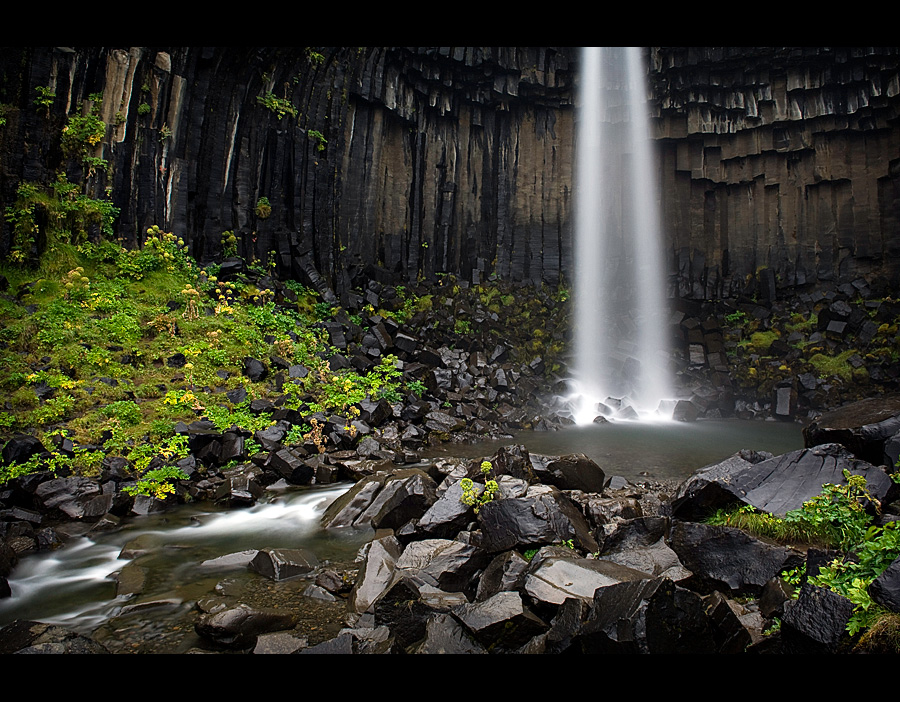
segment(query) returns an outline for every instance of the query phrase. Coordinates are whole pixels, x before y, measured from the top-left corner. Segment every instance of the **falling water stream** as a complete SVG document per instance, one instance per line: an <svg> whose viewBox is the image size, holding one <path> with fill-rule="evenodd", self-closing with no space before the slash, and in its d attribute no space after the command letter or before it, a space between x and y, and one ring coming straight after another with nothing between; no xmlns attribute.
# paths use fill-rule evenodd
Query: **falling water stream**
<svg viewBox="0 0 900 702"><path fill-rule="evenodd" d="M654 156L650 136L646 86L639 47L585 47L582 51L583 66L579 77L576 167L576 259L574 303L575 307L575 361L573 391L569 400L576 423L590 423L598 414L611 415L631 407L631 417L658 416L662 400L664 409L673 405L666 369L665 320L665 280Z"/></svg>

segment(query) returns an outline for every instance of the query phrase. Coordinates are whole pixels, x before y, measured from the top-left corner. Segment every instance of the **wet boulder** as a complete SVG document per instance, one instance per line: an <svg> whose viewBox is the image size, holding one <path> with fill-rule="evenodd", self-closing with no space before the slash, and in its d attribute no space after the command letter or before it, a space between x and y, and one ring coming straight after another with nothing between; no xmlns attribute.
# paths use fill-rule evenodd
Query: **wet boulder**
<svg viewBox="0 0 900 702"><path fill-rule="evenodd" d="M602 493L606 482L606 475L600 466L584 454L573 454L555 457L533 455L529 456L536 473L543 483L553 485L563 490L578 490L588 493Z"/></svg>
<svg viewBox="0 0 900 702"><path fill-rule="evenodd" d="M772 457L771 453L743 450L720 462L701 468L684 481L679 486L671 504L672 515L680 519L693 520L702 520L716 510L730 505L740 498L738 489L733 486L734 476L739 476L756 464Z"/></svg>
<svg viewBox="0 0 900 702"><path fill-rule="evenodd" d="M376 601L373 608L375 626L389 629L397 649L402 651L419 642L427 636L427 625L434 615L447 613L454 607L467 602L466 597L459 593L449 593L426 583L411 573L398 570L387 589Z"/></svg>
<svg viewBox="0 0 900 702"><path fill-rule="evenodd" d="M769 543L755 538L740 529L689 522L674 521L669 543L681 562L693 575L690 579L691 587L701 592L721 591L736 594L759 595L769 580L778 575L785 569L799 565L804 559L804 555L793 549Z"/></svg>
<svg viewBox="0 0 900 702"><path fill-rule="evenodd" d="M365 555L356 580L348 599L348 609L352 612L362 613L372 610L376 601L387 591L393 581L397 562L403 551L401 544L395 537L391 536L373 540L365 548Z"/></svg>
<svg viewBox="0 0 900 702"><path fill-rule="evenodd" d="M717 592L706 597L687 589L680 587L668 579L664 579L648 601L645 616L645 631L647 652L653 654L686 654L741 653L752 639L735 614Z"/></svg>
<svg viewBox="0 0 900 702"><path fill-rule="evenodd" d="M14 435L4 446L2 452L2 460L5 465L10 465L14 463L26 463L33 455L38 455L46 451L46 449L38 438L28 435Z"/></svg>
<svg viewBox="0 0 900 702"><path fill-rule="evenodd" d="M297 548L299 549L265 549L258 551L249 564L249 569L272 580L279 581L311 573L319 565L319 561L313 553L307 549Z"/></svg>
<svg viewBox="0 0 900 702"><path fill-rule="evenodd" d="M561 548L544 556L540 551L534 558L524 580L524 592L536 601L560 606L567 598L580 598L586 601L592 600L597 589L621 582L648 579L649 575L609 561L581 558L572 551L571 555L560 552Z"/></svg>
<svg viewBox="0 0 900 702"><path fill-rule="evenodd" d="M413 654L488 654L487 650L471 637L464 627L451 614L439 613L429 616L425 626L424 637L407 651Z"/></svg>
<svg viewBox="0 0 900 702"><path fill-rule="evenodd" d="M259 635L292 628L296 623L294 614L273 608L255 608L245 604L241 604L221 611L201 615L195 626L196 633L215 646L231 650L243 650L253 648Z"/></svg>
<svg viewBox="0 0 900 702"><path fill-rule="evenodd" d="M442 539L425 539L409 543L396 563L396 569L414 577L441 590L449 592L463 592L475 588L474 576L486 566L490 559L490 555L480 547L454 540Z"/></svg>
<svg viewBox="0 0 900 702"><path fill-rule="evenodd" d="M102 494L100 485L95 481L86 478L76 477L58 478L42 482L36 489L34 494L37 502L45 510L51 512L57 509L70 519L97 519L107 513L113 502L113 494Z"/></svg>
<svg viewBox="0 0 900 702"><path fill-rule="evenodd" d="M798 599L787 602L782 620L781 632L783 653L836 653L847 639L846 628L855 607L850 600L826 588L820 588L807 584L802 587Z"/></svg>
<svg viewBox="0 0 900 702"><path fill-rule="evenodd" d="M527 607L520 593L512 591L501 591L486 600L472 603L465 603L453 608L452 612L461 623L471 632L476 640L493 652L514 652L525 644L532 638L545 632L549 627L545 622Z"/></svg>
<svg viewBox="0 0 900 702"><path fill-rule="evenodd" d="M529 567L529 562L515 550L509 550L499 554L492 559L479 578L475 601L483 601L501 592L519 590L521 587Z"/></svg>
<svg viewBox="0 0 900 702"><path fill-rule="evenodd" d="M600 549L586 521L577 507L556 488L551 486L532 487L524 497L492 500L481 507L478 518L482 533L482 545L488 551L494 553L518 547L538 546L572 540L578 548L593 553Z"/></svg>
<svg viewBox="0 0 900 702"><path fill-rule="evenodd" d="M255 470L250 465L244 465L224 476L224 480L216 488L215 497L216 501L226 503L231 506L245 506L254 504L264 493L264 487L259 481Z"/></svg>
<svg viewBox="0 0 900 702"><path fill-rule="evenodd" d="M462 503L463 491L459 480L454 480L429 507L419 519L414 530L421 537L451 538L475 518L471 506Z"/></svg>
<svg viewBox="0 0 900 702"><path fill-rule="evenodd" d="M589 609L570 636L572 650L587 653L648 653L648 646L646 640L646 610L650 600L665 580L661 577L627 580L598 588L589 603Z"/></svg>
<svg viewBox="0 0 900 702"><path fill-rule="evenodd" d="M0 629L0 654L20 653L25 654L105 654L110 653L103 645L83 635L61 626L28 620L17 620Z"/></svg>
<svg viewBox="0 0 900 702"><path fill-rule="evenodd" d="M870 398L853 403L816 417L803 431L805 446L811 447L823 444L838 443L844 446L857 457L875 465L886 465L893 466L893 462L885 454L885 444L894 436L900 434L900 397Z"/></svg>
<svg viewBox="0 0 900 702"><path fill-rule="evenodd" d="M243 374L253 382L259 382L265 379L268 374L268 369L262 361L251 357L245 357L243 360Z"/></svg>
<svg viewBox="0 0 900 702"><path fill-rule="evenodd" d="M895 491L891 479L882 468L858 459L845 448L837 444L826 444L763 459L764 454L742 451L720 463L701 469L680 485L672 504L672 515L680 519L701 520L717 509L740 501L781 518L788 511L801 508L804 502L821 493L824 483L845 484L844 470L865 477L870 491L880 502Z"/></svg>
<svg viewBox="0 0 900 702"><path fill-rule="evenodd" d="M900 557L892 562L890 566L886 569L877 577L873 580L869 587L869 594L876 603L894 612L900 612Z"/></svg>
<svg viewBox="0 0 900 702"><path fill-rule="evenodd" d="M315 469L303 460L296 449L284 448L269 454L265 464L265 468L275 473L293 485L310 485L315 475Z"/></svg>
<svg viewBox="0 0 900 702"><path fill-rule="evenodd" d="M397 471L388 477L370 504L355 521L356 525L370 525L376 529L397 529L411 520L420 518L436 500L436 484L430 476L420 469L414 468Z"/></svg>
<svg viewBox="0 0 900 702"><path fill-rule="evenodd" d="M387 475L380 473L359 479L353 487L330 504L326 510L321 520L322 528L363 527L362 516L370 506L383 485Z"/></svg>
<svg viewBox="0 0 900 702"><path fill-rule="evenodd" d="M528 451L523 445L511 445L500 448L491 458L492 470L495 476L509 475L534 484L538 479Z"/></svg>
<svg viewBox="0 0 900 702"><path fill-rule="evenodd" d="M627 520L620 523L612 534L604 541L599 558L617 563L654 576L665 577L676 582L689 578L691 572L683 566L677 555L667 543L669 521L663 517L647 517Z"/></svg>

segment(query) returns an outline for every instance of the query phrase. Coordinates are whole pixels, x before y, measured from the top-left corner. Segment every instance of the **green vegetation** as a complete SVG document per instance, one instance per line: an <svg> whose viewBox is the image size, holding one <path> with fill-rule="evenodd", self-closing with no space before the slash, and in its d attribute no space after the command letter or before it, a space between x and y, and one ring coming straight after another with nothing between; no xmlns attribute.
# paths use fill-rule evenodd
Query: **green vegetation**
<svg viewBox="0 0 900 702"><path fill-rule="evenodd" d="M0 414L0 444L19 432L36 436L49 448L51 434L62 431L78 446L100 447L90 451L77 448L73 456L56 453L2 469L0 484L22 473L66 467L68 474L96 474L105 456L127 457L137 475L146 470L154 459L166 466L187 455L186 436L174 434L175 422L208 418L222 431L235 426L251 432L270 426L270 415L249 412L251 399L267 398L302 415L305 437L319 428L319 446L326 442L316 412L346 416L348 428L360 411L358 405L365 397L400 400L404 381L393 356L385 356L368 374L351 369L331 371L328 360L336 351L317 322L340 312L299 284L288 286L298 295L296 303L275 304L273 291L259 287L251 276L220 282L216 265L201 271L180 238L155 226L147 230L143 246L130 251L107 239L87 241L84 220L92 210L70 211L71 204L86 201L59 196L57 190L25 184L8 216L16 232L37 239L35 210L43 206L50 226L39 233L46 244L32 267L23 266L17 252L33 253L23 241L0 266L13 294L0 299L0 386L8 404ZM243 360L247 355L265 359L273 355L311 370L305 378L285 383L279 392L265 382L251 382L243 373ZM139 484L143 494L164 494L172 481L154 473ZM224 393L244 388L248 399L232 403ZM250 456L261 447L247 439L243 455Z"/></svg>
<svg viewBox="0 0 900 702"><path fill-rule="evenodd" d="M461 480L460 485L462 489L462 494L459 501L464 504L473 507L477 515L481 507L491 501L499 495L499 486L496 480L491 477L492 465L488 460L481 463L480 469L485 479L485 484L483 490L479 493L473 481L469 478L465 478Z"/></svg>
<svg viewBox="0 0 900 702"><path fill-rule="evenodd" d="M48 114L55 98L55 94L49 87L41 86L36 86L35 91L37 92L37 96L34 100L34 105L40 110L45 110Z"/></svg>
<svg viewBox="0 0 900 702"><path fill-rule="evenodd" d="M807 577L804 566L784 574L785 580L797 586L805 579L813 585L829 589L849 599L856 606L847 628L851 636L875 625L888 613L873 602L868 593L868 585L900 555L900 523L891 521L882 526L876 526L866 507L879 505L868 491L865 478L844 471L845 485L826 484L819 495L809 500L799 509L788 512L782 520L746 505L735 510L723 510L712 516L708 523L734 527L784 543L802 543L840 550L844 554L820 569L818 575Z"/></svg>
<svg viewBox="0 0 900 702"><path fill-rule="evenodd" d="M265 196L258 199L258 200L254 210L257 216L262 219L268 218L271 214L272 210L270 202Z"/></svg>
<svg viewBox="0 0 900 702"><path fill-rule="evenodd" d="M280 98L270 91L261 96L257 96L257 102L274 113L280 121L286 115L296 118L300 112L292 105L291 101L285 98Z"/></svg>
<svg viewBox="0 0 900 702"><path fill-rule="evenodd" d="M315 141L317 145L317 150L321 152L325 150L325 146L327 141L323 134L316 130L309 130L307 133L309 137Z"/></svg>
<svg viewBox="0 0 900 702"><path fill-rule="evenodd" d="M188 475L178 468L170 466L149 471L133 486L124 487L123 491L133 496L140 495L150 496L159 499L165 499L166 495L175 493L175 488L171 481L189 479Z"/></svg>
<svg viewBox="0 0 900 702"><path fill-rule="evenodd" d="M846 382L864 380L868 379L868 372L864 367L854 368L848 360L859 353L856 349L848 349L836 355L828 355L824 353L816 353L809 358L809 362L815 369L820 378L837 377Z"/></svg>
<svg viewBox="0 0 900 702"><path fill-rule="evenodd" d="M51 247L58 243L79 243L86 240L87 232L92 225L98 226L103 234L112 237L113 224L120 211L110 201L91 198L79 192L79 186L68 181L64 174L60 174L50 188L26 181L19 185L16 202L5 209L5 218L10 225L12 240L10 259L13 263L35 262L36 257L43 253L45 246ZM42 230L38 225L39 220L46 223Z"/></svg>
<svg viewBox="0 0 900 702"><path fill-rule="evenodd" d="M90 113L86 115L71 115L62 131L61 144L63 152L66 156L83 160L91 156L93 151L102 140L106 131L106 125L99 117L102 96L95 94L90 97L92 104Z"/></svg>

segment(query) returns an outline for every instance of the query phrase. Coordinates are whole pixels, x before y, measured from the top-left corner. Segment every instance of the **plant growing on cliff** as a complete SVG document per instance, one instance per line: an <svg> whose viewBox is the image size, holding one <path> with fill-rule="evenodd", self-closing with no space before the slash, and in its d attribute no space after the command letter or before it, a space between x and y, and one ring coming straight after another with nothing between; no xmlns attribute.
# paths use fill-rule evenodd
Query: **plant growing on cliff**
<svg viewBox="0 0 900 702"><path fill-rule="evenodd" d="M34 104L39 110L43 108L49 116L49 111L55 98L55 92L50 88L46 86L36 86L35 89L37 96L34 100Z"/></svg>
<svg viewBox="0 0 900 702"><path fill-rule="evenodd" d="M321 152L325 150L325 146L327 141L323 134L316 130L309 130L307 133L309 137L315 141L317 145L317 150Z"/></svg>
<svg viewBox="0 0 900 702"><path fill-rule="evenodd" d="M261 219L267 219L271 215L272 209L269 199L266 197L260 197L257 202L254 210L256 215Z"/></svg>
<svg viewBox="0 0 900 702"><path fill-rule="evenodd" d="M287 115L294 117L298 117L298 111L288 99L279 97L270 91L261 96L257 96L257 102L274 113L277 117L280 120Z"/></svg>

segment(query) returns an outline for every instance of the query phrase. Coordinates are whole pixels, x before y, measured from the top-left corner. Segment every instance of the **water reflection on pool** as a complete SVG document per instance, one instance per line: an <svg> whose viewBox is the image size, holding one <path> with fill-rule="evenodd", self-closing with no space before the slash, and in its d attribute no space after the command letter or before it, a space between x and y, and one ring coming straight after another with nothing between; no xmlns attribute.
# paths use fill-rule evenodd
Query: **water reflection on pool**
<svg viewBox="0 0 900 702"><path fill-rule="evenodd" d="M752 420L722 419L691 422L664 421L658 422L614 422L572 427L553 432L524 432L509 439L462 445L444 445L427 450L427 456L442 456L489 457L502 445L524 444L531 453L557 455L584 453L595 461L608 476L617 475L633 480L648 477L660 479L683 479L699 468L723 459L742 449L766 451L776 455L803 448L802 426L798 423Z"/></svg>

